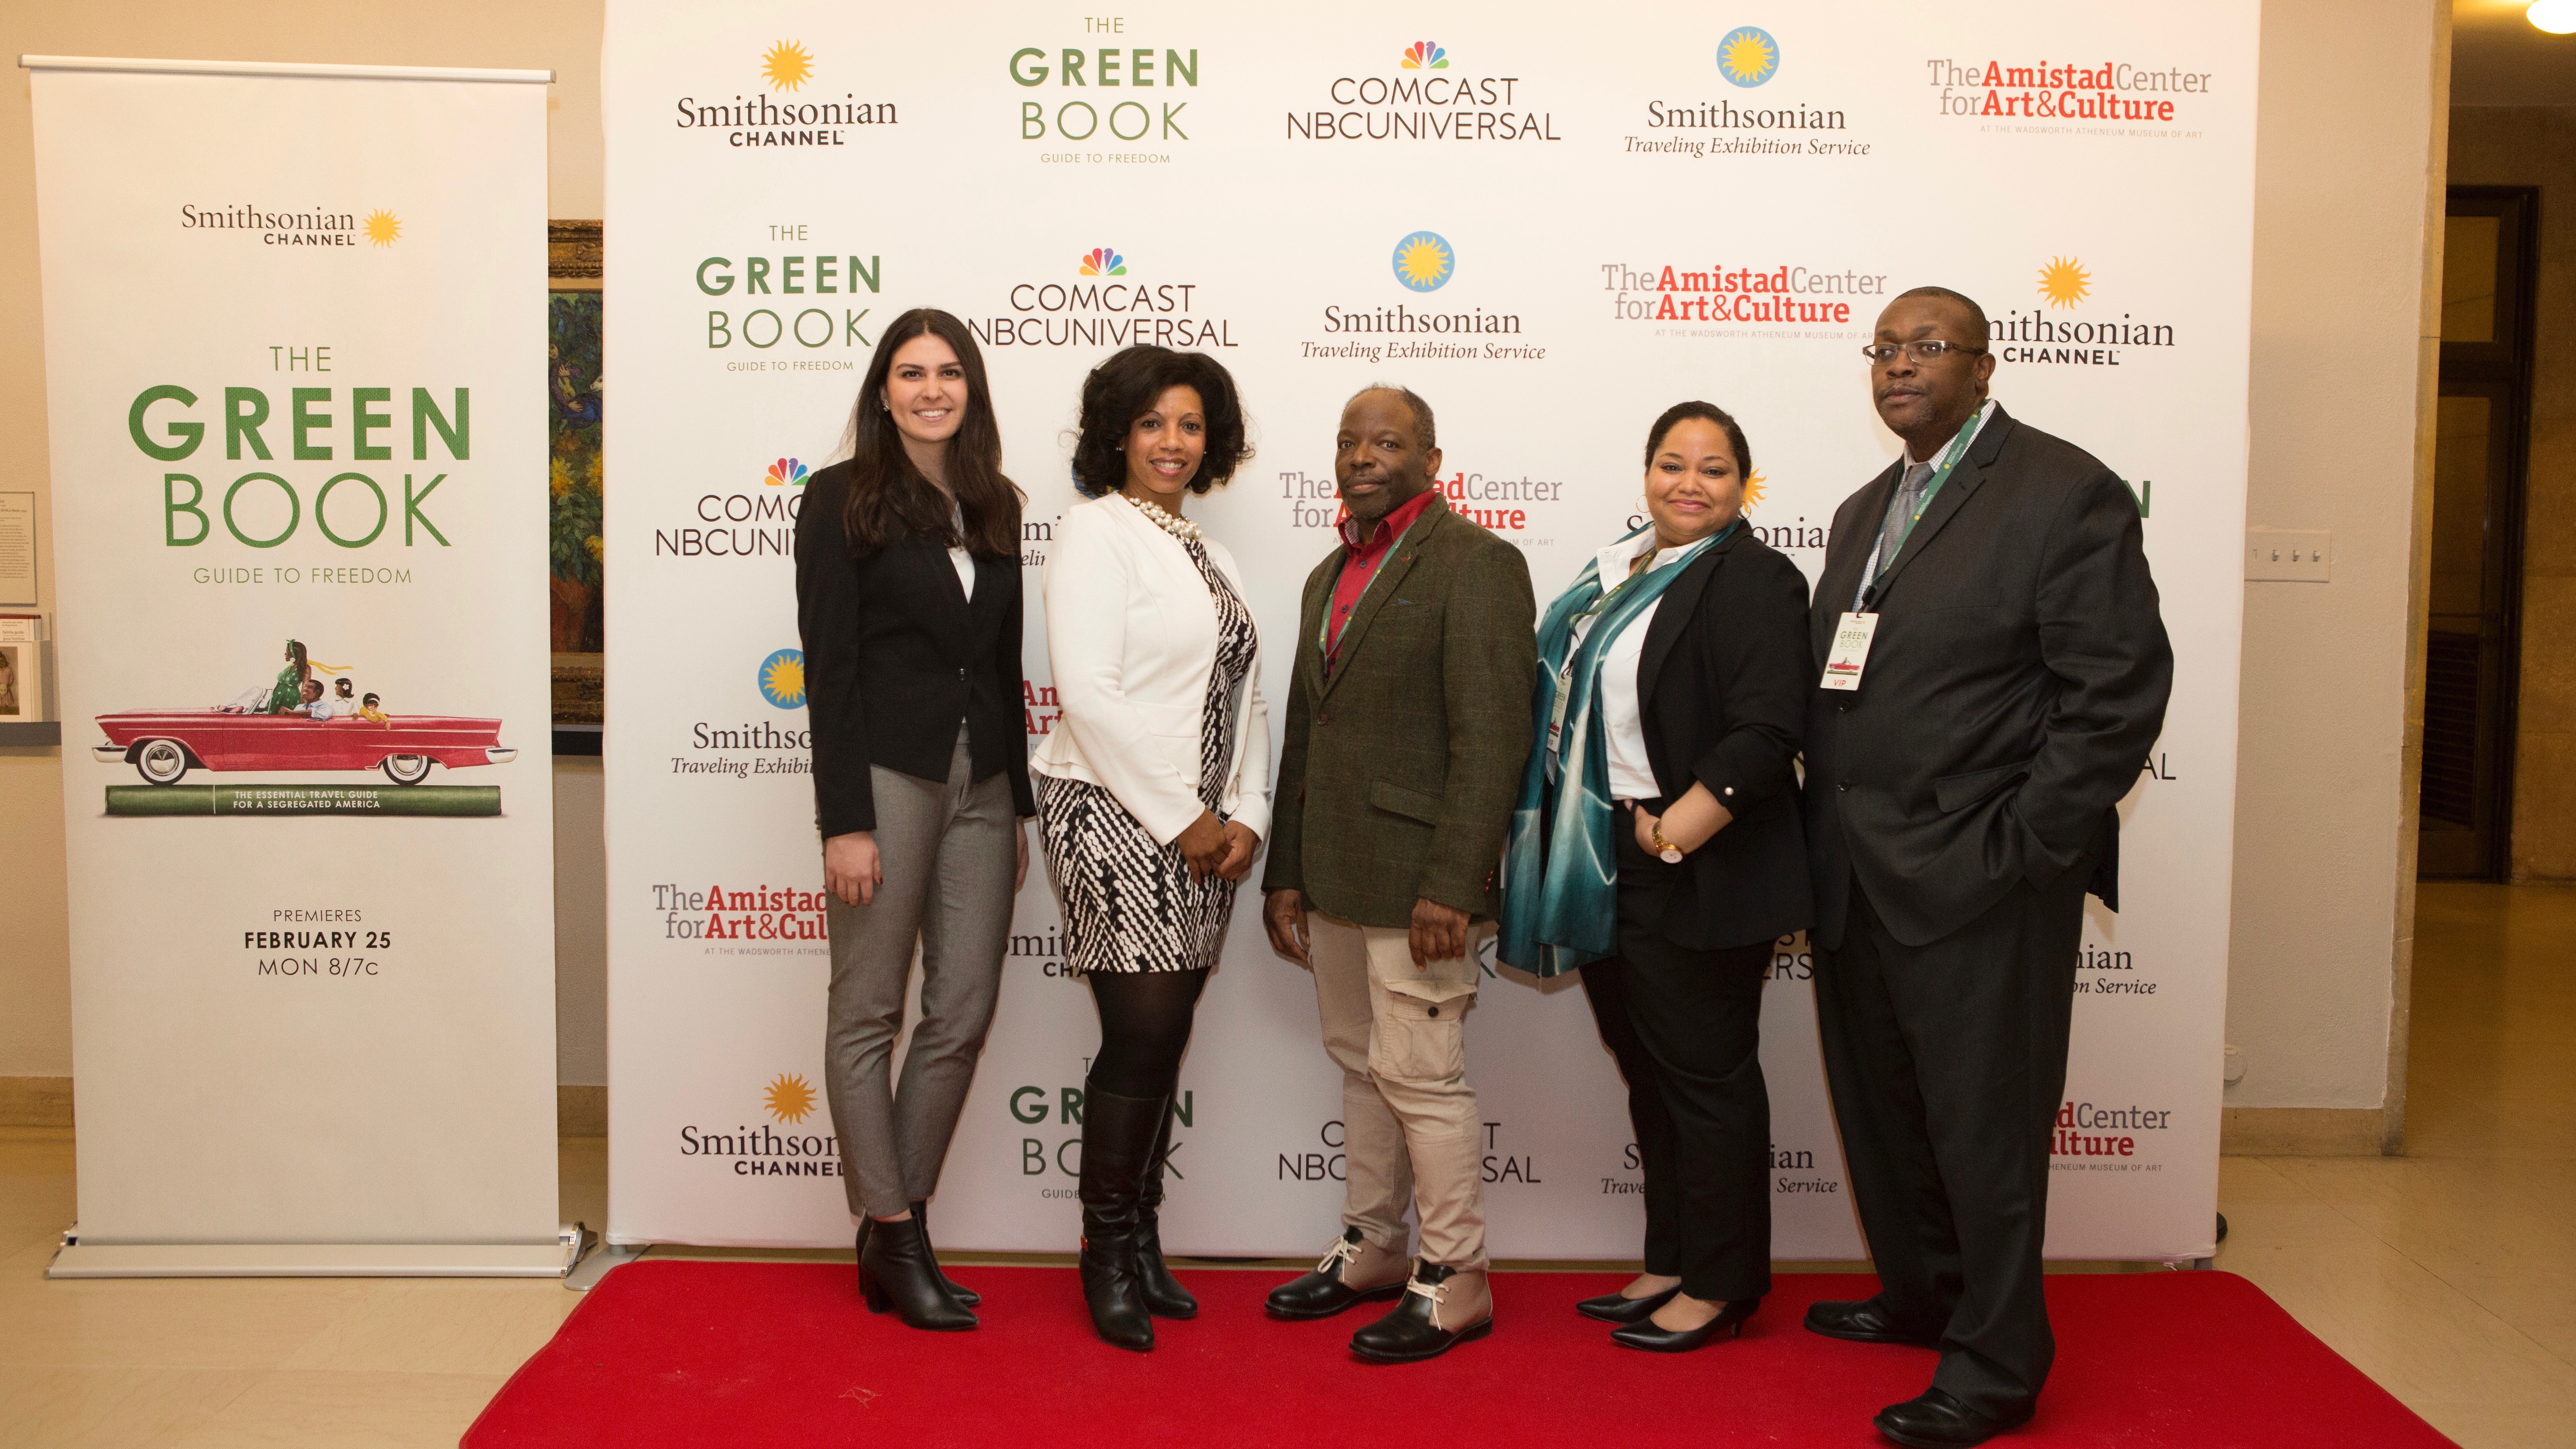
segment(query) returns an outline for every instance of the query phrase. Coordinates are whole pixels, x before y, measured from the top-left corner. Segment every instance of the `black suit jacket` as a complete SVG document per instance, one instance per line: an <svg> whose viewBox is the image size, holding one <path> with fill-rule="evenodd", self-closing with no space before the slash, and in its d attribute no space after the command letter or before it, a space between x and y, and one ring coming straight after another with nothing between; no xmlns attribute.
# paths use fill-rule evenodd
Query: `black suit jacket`
<svg viewBox="0 0 2576 1449"><path fill-rule="evenodd" d="M2163 723L2173 665L2133 495L2107 467L2071 444L2018 422L1998 408L1901 549L1879 591L1877 631L1856 693L1813 689L1807 735L1806 811L1821 945L1841 945L1850 883L1856 876L1894 937L1907 945L1926 945L1966 925L2023 880L2043 886L2084 857L2094 862L2087 888L2117 909L2117 803L2133 785ZM1841 614L1850 610L1899 475L1900 460L1839 508L1811 610L1811 682L1819 676Z"/></svg>
<svg viewBox="0 0 2576 1449"><path fill-rule="evenodd" d="M1676 869L1660 930L1686 948L1705 950L1770 941L1810 925L1812 901L1795 768L1812 682L1806 635L1808 588L1797 567L1746 529L1740 529L1689 564L1662 595L1644 638L1638 671L1640 706L1647 754L1666 801L1701 783L1736 817Z"/></svg>
<svg viewBox="0 0 2576 1449"><path fill-rule="evenodd" d="M947 781L961 719L967 727L976 782L1007 772L1018 816L1034 816L1023 716L1023 592L1019 561L974 557L975 588L969 601L941 540L919 536L895 540L867 559L852 559L841 520L853 466L846 461L822 469L807 483L795 535L799 625L804 655L818 825L823 838L877 828L869 770L872 764L935 783Z"/></svg>

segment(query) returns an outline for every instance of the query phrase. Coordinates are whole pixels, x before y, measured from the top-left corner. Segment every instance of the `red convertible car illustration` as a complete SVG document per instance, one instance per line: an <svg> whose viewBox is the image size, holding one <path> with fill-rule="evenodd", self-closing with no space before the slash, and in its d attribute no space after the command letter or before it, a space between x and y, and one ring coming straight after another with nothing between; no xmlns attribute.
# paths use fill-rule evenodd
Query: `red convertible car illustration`
<svg viewBox="0 0 2576 1449"><path fill-rule="evenodd" d="M95 718L109 742L93 748L93 758L104 763L130 763L151 785L174 785L193 767L215 772L255 770L381 770L398 785L417 785L427 777L434 763L452 768L508 763L518 751L498 744L499 719L396 715L383 724L352 718L319 721L298 715L270 715L201 710L119 712Z"/></svg>

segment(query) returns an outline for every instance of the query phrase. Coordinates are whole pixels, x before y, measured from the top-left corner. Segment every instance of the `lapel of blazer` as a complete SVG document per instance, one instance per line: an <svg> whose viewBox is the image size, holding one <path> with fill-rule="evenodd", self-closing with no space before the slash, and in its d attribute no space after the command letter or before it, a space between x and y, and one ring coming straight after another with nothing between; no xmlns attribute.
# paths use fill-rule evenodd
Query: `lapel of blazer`
<svg viewBox="0 0 2576 1449"><path fill-rule="evenodd" d="M1639 672L1641 709L1652 701L1665 666L1682 633L1697 614L1701 600L1727 555L1745 535L1740 527L1725 540L1713 546L1704 557L1693 561L1659 598L1642 647Z"/></svg>
<svg viewBox="0 0 2576 1449"><path fill-rule="evenodd" d="M1327 681L1323 669L1323 651L1314 643L1330 608L1332 592L1344 557L1338 546L1310 575L1306 585L1296 643L1294 677L1311 699L1320 699Z"/></svg>
<svg viewBox="0 0 2576 1449"><path fill-rule="evenodd" d="M1829 549L1828 564L1817 584L1812 621L1821 660L1823 647L1831 641L1836 621L1850 608L1869 563L1875 539L1903 467L1901 456L1855 494L1850 519L1835 529L1834 541L1839 547Z"/></svg>
<svg viewBox="0 0 2576 1449"><path fill-rule="evenodd" d="M1967 457L1947 481L1906 540L1880 583L1877 604L1882 608L1896 580L1933 541L1982 483L1986 472L1999 453L2013 423L2000 405L1971 445Z"/></svg>
<svg viewBox="0 0 2576 1449"><path fill-rule="evenodd" d="M1342 632L1336 655L1342 663L1325 678L1321 694L1328 695L1350 672L1352 660L1374 618L1393 595L1433 537L1451 516L1444 497L1436 495L1415 522L1411 535L1401 540L1393 553L1381 561Z"/></svg>

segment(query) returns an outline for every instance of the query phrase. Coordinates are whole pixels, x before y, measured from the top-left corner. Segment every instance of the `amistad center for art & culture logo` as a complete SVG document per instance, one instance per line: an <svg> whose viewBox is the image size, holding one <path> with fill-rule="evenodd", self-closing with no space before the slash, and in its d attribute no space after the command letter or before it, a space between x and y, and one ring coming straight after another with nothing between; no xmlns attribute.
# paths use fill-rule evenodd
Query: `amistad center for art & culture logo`
<svg viewBox="0 0 2576 1449"><path fill-rule="evenodd" d="M762 56L756 73L767 93L735 94L728 99L704 101L689 95L676 100L676 129L721 132L730 148L849 145L849 128L898 123L897 107L890 101L861 101L850 91L837 100L801 100L794 98L818 77L816 57L797 41L782 40L774 43Z"/></svg>

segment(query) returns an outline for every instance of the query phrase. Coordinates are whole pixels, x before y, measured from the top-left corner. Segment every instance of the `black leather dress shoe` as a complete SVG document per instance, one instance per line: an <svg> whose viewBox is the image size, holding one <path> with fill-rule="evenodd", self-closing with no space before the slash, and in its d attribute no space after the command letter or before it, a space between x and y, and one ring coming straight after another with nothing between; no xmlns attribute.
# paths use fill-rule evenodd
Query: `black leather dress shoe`
<svg viewBox="0 0 2576 1449"><path fill-rule="evenodd" d="M1457 1344L1481 1338L1491 1333L1493 1322L1490 1308L1474 1322L1456 1326L1443 1322L1444 1295L1438 1290L1460 1271L1449 1266L1419 1263L1411 1281L1429 1291L1406 1293L1398 1308L1354 1334L1350 1347L1357 1356L1378 1363L1411 1363L1438 1357Z"/></svg>
<svg viewBox="0 0 2576 1449"><path fill-rule="evenodd" d="M1743 1325L1760 1305L1761 1298L1729 1301L1708 1323L1690 1330L1668 1330L1653 1323L1650 1318L1617 1328L1610 1334L1613 1341L1623 1346L1654 1352L1679 1353L1699 1348L1721 1336L1741 1337Z"/></svg>
<svg viewBox="0 0 2576 1449"><path fill-rule="evenodd" d="M1923 1347L1936 1346L1933 1339L1906 1333L1888 1316L1876 1299L1856 1301L1819 1300L1809 1306L1804 1321L1806 1330L1825 1336L1857 1342L1899 1344Z"/></svg>
<svg viewBox="0 0 2576 1449"><path fill-rule="evenodd" d="M1678 1294L1679 1284L1672 1288L1641 1298L1628 1298L1616 1293L1583 1300L1576 1305L1578 1312L1593 1319L1619 1325L1642 1322Z"/></svg>
<svg viewBox="0 0 2576 1449"><path fill-rule="evenodd" d="M1366 1288L1354 1288L1344 1283L1342 1276L1357 1258L1364 1240L1358 1227L1350 1227L1317 1268L1269 1292L1265 1302L1266 1311L1273 1317L1291 1320L1310 1320L1331 1317L1360 1302L1384 1301L1399 1296L1404 1290L1404 1280Z"/></svg>
<svg viewBox="0 0 2576 1449"><path fill-rule="evenodd" d="M1995 1436L2029 1422L2036 1406L2027 1400L2002 1418L1977 1412L1936 1386L1915 1399L1885 1407L1872 1422L1885 1437L1914 1449L1963 1449L1984 1443Z"/></svg>

